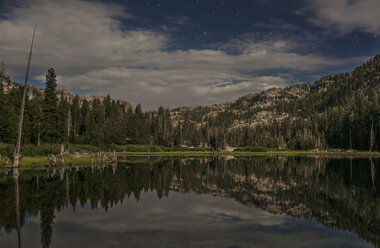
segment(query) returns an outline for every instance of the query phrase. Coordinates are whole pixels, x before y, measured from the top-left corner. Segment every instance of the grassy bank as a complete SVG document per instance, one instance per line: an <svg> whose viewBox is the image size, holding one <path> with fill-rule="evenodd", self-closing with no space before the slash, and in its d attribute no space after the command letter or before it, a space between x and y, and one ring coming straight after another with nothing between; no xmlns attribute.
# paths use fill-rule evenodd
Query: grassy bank
<svg viewBox="0 0 380 248"><path fill-rule="evenodd" d="M119 160L121 162L130 161L130 157L134 157L134 160L138 160L139 156L145 163L148 157L151 161L155 156L156 158L163 157L202 157L223 156L246 157L282 156L315 156L348 157L380 157L380 152L314 152L292 151L251 152L193 152L188 152L118 152ZM44 156L38 156L34 157L23 157L20 161L20 167L38 167L51 166L52 157ZM74 156L65 157L64 164L66 166L72 165L73 166L90 165L92 160L91 156L82 156L78 157ZM5 160L4 157L0 159L0 166L5 166ZM58 165L62 165L62 161L61 158L57 158ZM93 162L96 163L100 162L100 158L94 158ZM109 162L113 160L109 157L103 160L105 162ZM12 161L8 159L8 166L12 165Z"/></svg>
<svg viewBox="0 0 380 248"><path fill-rule="evenodd" d="M93 153L101 151L105 151L110 152L115 151L121 153L140 155L156 155L158 154L163 156L168 155L193 155L195 156L200 155L207 156L216 154L227 155L261 155L259 154L270 155L276 154L285 155L302 155L306 154L317 155L324 155L328 154L337 155L360 155L377 156L380 152L353 151L335 150L322 151L318 152L312 151L280 151L268 148L256 146L237 147L232 151L228 152L222 151L220 152L214 151L210 148L198 147L167 147L156 145L122 145L122 146L113 144L97 146L78 144L70 144L68 149L70 154L80 153L78 154ZM56 156L60 153L61 147L59 144L43 144L39 146L29 144L21 146L21 155L25 157L39 157L55 155ZM11 144L0 144L0 156L11 158L15 147Z"/></svg>
<svg viewBox="0 0 380 248"><path fill-rule="evenodd" d="M70 144L68 149L70 154L79 153L94 153L99 151L134 152L199 152L204 152L211 151L211 148L206 148L198 147L200 148L174 147L167 147L155 145L125 145L121 146L113 144L109 145L94 146L90 145L76 144ZM61 146L58 144L42 144L38 146L30 144L22 145L20 150L22 156L26 157L49 156L52 154L57 156L61 150ZM13 144L0 144L0 155L3 157L12 157L15 147Z"/></svg>
<svg viewBox="0 0 380 248"><path fill-rule="evenodd" d="M25 157L21 158L20 163L20 167L30 166L32 167L36 166L36 167L49 165L48 166L52 165L51 160L52 162L52 157L44 156L40 156L36 157ZM74 156L68 156L64 159L64 163L62 163L62 159L57 157L57 161L58 165L71 165L75 166L80 165L87 165L91 164L92 160L93 159L89 156L82 156L78 157ZM3 158L1 159L0 160L0 166L5 166L5 159ZM100 162L100 158L94 158L93 162L96 163ZM105 162L109 162L113 160L110 158L106 158L102 161ZM8 158L8 166L12 166L12 160L11 162Z"/></svg>
<svg viewBox="0 0 380 248"><path fill-rule="evenodd" d="M380 152L352 151L339 151L335 150L327 151L280 151L270 150L259 147L244 147L236 149L232 152L220 152L202 148L170 148L158 146L140 145L127 145L125 146L117 146L109 147L108 151L116 151L123 162L123 156L130 157L199 157L222 156L247 157L250 156L329 156L352 157L380 157ZM20 161L20 166L42 166L51 165L52 154L57 157L57 162L62 164L62 160L57 156L60 151L60 145L49 145L45 144L40 146L24 145L22 150L22 157ZM72 155L65 158L64 164L69 165L89 165L92 160L90 154L102 150L101 148L88 145L70 145L70 154L78 153L83 155L79 156ZM0 154L2 155L0 159L0 166L4 166L7 157L9 167L12 163L10 158L14 148L14 145L8 145L0 144ZM100 160L94 157L94 162L96 163ZM110 157L105 160L110 161Z"/></svg>
<svg viewBox="0 0 380 248"><path fill-rule="evenodd" d="M345 151L339 152L320 152L298 151L279 151L257 152L198 152L193 152L188 152L118 152L118 155L125 156L237 156L235 157L242 156L280 156L278 155L287 156L347 156L370 157L380 157L380 152L362 152L358 151L352 152Z"/></svg>

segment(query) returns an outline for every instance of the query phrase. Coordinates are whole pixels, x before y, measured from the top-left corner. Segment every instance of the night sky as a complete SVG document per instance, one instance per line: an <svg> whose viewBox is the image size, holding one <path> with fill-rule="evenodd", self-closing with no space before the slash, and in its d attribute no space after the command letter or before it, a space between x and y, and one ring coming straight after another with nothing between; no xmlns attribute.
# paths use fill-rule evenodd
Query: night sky
<svg viewBox="0 0 380 248"><path fill-rule="evenodd" d="M86 1L75 0L57 1L48 0L0 1L0 59L6 63L6 70L16 81L23 82L27 55L34 24L38 25L32 64L32 85L43 87L44 75L49 67L54 67L58 76L58 86L83 95L110 95L115 98L129 100L134 104L141 103L144 109L156 109L161 105L168 107L201 105L219 103L274 87L286 87L295 83L312 82L326 74L349 71L380 52L380 1L376 0L229 0L142 0Z"/></svg>

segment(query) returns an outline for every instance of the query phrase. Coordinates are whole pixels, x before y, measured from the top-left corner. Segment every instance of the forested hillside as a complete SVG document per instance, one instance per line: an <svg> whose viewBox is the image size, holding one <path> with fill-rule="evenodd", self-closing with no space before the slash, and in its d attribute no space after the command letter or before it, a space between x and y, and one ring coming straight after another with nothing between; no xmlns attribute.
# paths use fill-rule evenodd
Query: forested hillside
<svg viewBox="0 0 380 248"><path fill-rule="evenodd" d="M275 88L256 94L250 94L230 102L213 106L183 107L170 110L159 106L158 111L143 112L139 104L134 108L127 102L112 99L108 96L103 98L98 97L84 98L73 96L62 90L57 91L56 77L53 69L49 69L46 78L46 90L30 88L26 107L23 134L23 143L37 144L46 143L62 143L89 144L97 146L107 144L153 144L174 147L184 146L207 147L214 149L224 149L228 147L260 146L275 149L309 150L314 149L323 150L331 148L366 150L380 150L380 55L377 56L361 66L357 67L353 72L326 76L312 84L295 85L284 89ZM14 83L6 74L0 74L0 143L15 143L18 117L23 87Z"/></svg>
<svg viewBox="0 0 380 248"><path fill-rule="evenodd" d="M380 150L380 103L380 55L377 56L361 66L357 67L353 72L326 76L312 84L295 85L284 89L274 88L258 94L250 94L228 103L206 107L179 108L172 111L176 123L180 123L184 127L185 139L194 144L201 142L206 142L216 147L222 147L226 144L233 147L246 146L259 146L284 149L299 149L303 150L335 148L369 150L373 144L372 150Z"/></svg>

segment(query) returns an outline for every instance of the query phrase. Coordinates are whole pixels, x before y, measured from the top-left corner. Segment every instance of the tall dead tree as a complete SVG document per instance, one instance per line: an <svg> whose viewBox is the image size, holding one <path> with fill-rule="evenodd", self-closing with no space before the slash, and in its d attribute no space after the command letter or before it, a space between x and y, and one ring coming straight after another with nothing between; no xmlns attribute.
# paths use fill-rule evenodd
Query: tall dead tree
<svg viewBox="0 0 380 248"><path fill-rule="evenodd" d="M182 127L181 122L179 122L180 132L180 146L183 153L183 138Z"/></svg>
<svg viewBox="0 0 380 248"><path fill-rule="evenodd" d="M71 128L71 121L72 123L71 114L71 109L70 107L68 111L67 122L67 133L66 148L68 152L69 147L69 143Z"/></svg>
<svg viewBox="0 0 380 248"><path fill-rule="evenodd" d="M349 137L350 147L350 151L352 151L352 132L350 127L349 133Z"/></svg>
<svg viewBox="0 0 380 248"><path fill-rule="evenodd" d="M372 120L371 128L370 133L370 147L369 152L371 152L374 144L375 135L374 134L374 121Z"/></svg>
<svg viewBox="0 0 380 248"><path fill-rule="evenodd" d="M36 25L33 32L33 33L31 45L29 55L26 73L22 99L21 106L19 123L18 128L18 134L17 141L14 153L14 158L13 165L14 167L18 167L19 163L19 158L21 142L22 130L23 125L23 121L25 105L25 100L26 98L29 73L31 59L35 34L36 29Z"/></svg>

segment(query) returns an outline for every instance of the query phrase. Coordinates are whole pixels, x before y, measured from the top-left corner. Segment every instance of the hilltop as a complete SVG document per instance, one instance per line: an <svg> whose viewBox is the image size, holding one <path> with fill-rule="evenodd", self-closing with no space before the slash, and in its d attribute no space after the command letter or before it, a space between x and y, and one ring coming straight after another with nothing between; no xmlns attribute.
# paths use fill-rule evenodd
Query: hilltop
<svg viewBox="0 0 380 248"><path fill-rule="evenodd" d="M353 72L328 75L311 84L297 84L283 89L279 88L273 88L259 93L245 95L236 100L216 105L210 106L182 107L171 110L174 125L182 125L203 130L204 136L213 136L216 143L226 143L233 146L254 145L277 148L292 149L324 149L331 147L350 148L350 138L351 146L361 149L369 149L371 127L375 133L375 140L379 140L379 119L380 115L379 100L380 78L380 54L366 63L356 68ZM358 143L362 146L359 148Z"/></svg>

